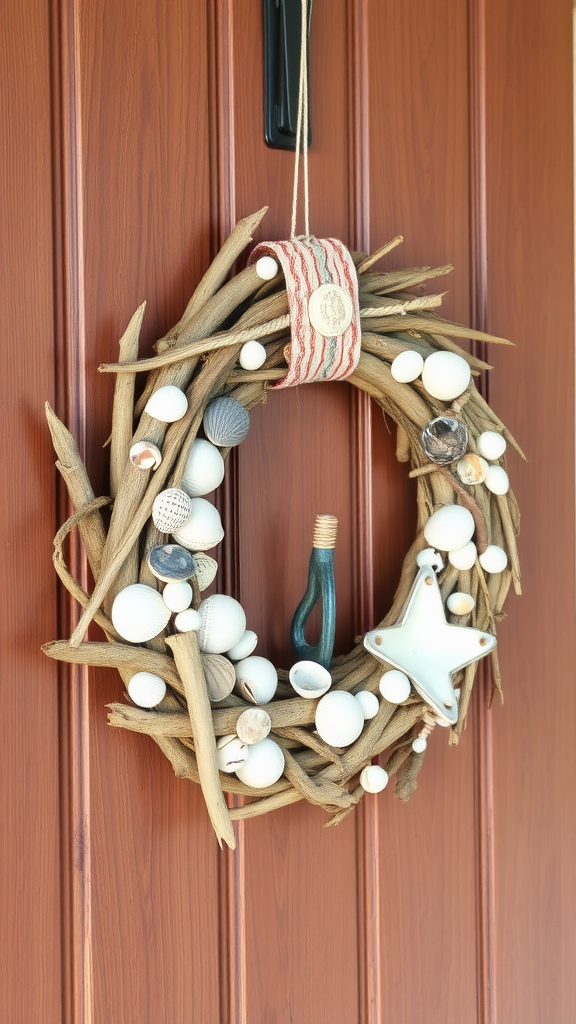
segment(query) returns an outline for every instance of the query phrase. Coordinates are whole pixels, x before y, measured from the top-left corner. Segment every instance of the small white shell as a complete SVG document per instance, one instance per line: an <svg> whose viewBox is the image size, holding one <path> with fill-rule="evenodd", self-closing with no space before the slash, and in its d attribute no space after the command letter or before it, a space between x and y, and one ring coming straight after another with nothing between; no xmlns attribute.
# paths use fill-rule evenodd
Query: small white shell
<svg viewBox="0 0 576 1024"><path fill-rule="evenodd" d="M245 763L236 771L238 778L246 785L255 789L265 788L274 784L282 775L285 762L283 751L274 741L267 737L258 743L247 747L247 755Z"/></svg>
<svg viewBox="0 0 576 1024"><path fill-rule="evenodd" d="M239 359L240 365L246 370L252 371L260 368L266 360L266 350L264 346L256 340L252 340L245 343L241 349Z"/></svg>
<svg viewBox="0 0 576 1024"><path fill-rule="evenodd" d="M496 545L488 545L485 551L479 557L479 562L485 572L492 573L498 573L503 571L508 563L507 553L500 547Z"/></svg>
<svg viewBox="0 0 576 1024"><path fill-rule="evenodd" d="M232 661L237 662L250 656L256 648L258 640L257 636L252 630L246 630L238 643L232 648L226 652L227 657Z"/></svg>
<svg viewBox="0 0 576 1024"><path fill-rule="evenodd" d="M202 623L198 637L200 649L206 653L215 654L224 653L238 643L245 630L246 624L246 618L242 606L234 598L220 594L215 594L206 599L200 604L199 611L202 618Z"/></svg>
<svg viewBox="0 0 576 1024"><path fill-rule="evenodd" d="M197 610L191 608L187 608L177 614L174 621L175 628L180 632L198 631L202 625L202 618Z"/></svg>
<svg viewBox="0 0 576 1024"><path fill-rule="evenodd" d="M419 736L414 739L411 746L414 752L419 754L424 753L427 747L427 739L423 736Z"/></svg>
<svg viewBox="0 0 576 1024"><path fill-rule="evenodd" d="M318 698L324 695L330 688L332 681L329 671L319 664L312 661L299 661L292 666L289 673L289 681L296 693L303 698Z"/></svg>
<svg viewBox="0 0 576 1024"><path fill-rule="evenodd" d="M473 541L470 541L460 548L449 552L448 559L451 565L461 571L465 571L471 568L475 563L477 555L477 548Z"/></svg>
<svg viewBox="0 0 576 1024"><path fill-rule="evenodd" d="M490 465L485 482L487 488L493 493L497 495L503 495L507 493L509 489L509 479L505 470L500 465Z"/></svg>
<svg viewBox="0 0 576 1024"><path fill-rule="evenodd" d="M159 704L164 697L166 692L166 683L162 678L152 673L145 671L141 671L132 676L128 684L128 692L131 699L136 705L145 708L151 708Z"/></svg>
<svg viewBox="0 0 576 1024"><path fill-rule="evenodd" d="M248 412L242 404L235 399L226 397L219 397L210 402L204 414L203 424L206 437L214 444L220 447L227 447L239 445L247 436L250 424L250 417Z"/></svg>
<svg viewBox="0 0 576 1024"><path fill-rule="evenodd" d="M476 485L485 481L488 474L489 466L485 459L472 453L468 453L459 461L456 467L456 471L459 478L464 484L471 485Z"/></svg>
<svg viewBox="0 0 576 1024"><path fill-rule="evenodd" d="M319 700L316 710L315 724L320 737L331 746L338 747L346 747L353 743L361 734L364 724L364 717L361 706L351 693L343 690L336 690L328 693Z"/></svg>
<svg viewBox="0 0 576 1024"><path fill-rule="evenodd" d="M420 568L426 565L431 567L437 572L441 571L444 566L442 558L440 554L432 548L425 548L418 553L416 559L418 567Z"/></svg>
<svg viewBox="0 0 576 1024"><path fill-rule="evenodd" d="M192 588L189 583L183 581L169 582L163 589L162 596L165 603L172 613L180 613L188 609L192 601L193 593Z"/></svg>
<svg viewBox="0 0 576 1024"><path fill-rule="evenodd" d="M460 396L466 389L470 381L471 372L469 364L460 356L455 353L447 351L438 351L428 356L424 362L422 374L422 379L425 389L432 397L445 401L450 401Z"/></svg>
<svg viewBox="0 0 576 1024"><path fill-rule="evenodd" d="M266 704L272 699L277 689L278 679L276 668L269 660L259 656L251 656L238 661L235 668L237 682L234 691L252 704Z"/></svg>
<svg viewBox="0 0 576 1024"><path fill-rule="evenodd" d="M145 407L145 411L151 416L160 421L168 423L175 422L181 419L187 411L188 407L188 401L186 396L182 390L173 385L166 385L152 394Z"/></svg>
<svg viewBox="0 0 576 1024"><path fill-rule="evenodd" d="M495 431L484 431L478 436L476 444L479 454L491 461L498 459L503 455L507 445L506 439L500 434Z"/></svg>
<svg viewBox="0 0 576 1024"><path fill-rule="evenodd" d="M191 551L202 551L207 550L219 544L223 537L224 533L219 513L215 506L203 498L191 498L190 503L190 514L188 520L179 528L173 532L174 539L180 544Z"/></svg>
<svg viewBox="0 0 576 1024"><path fill-rule="evenodd" d="M144 642L154 638L165 628L170 618L170 612L159 593L149 586L142 584L132 584L120 591L114 600L111 613L112 622L119 635L124 639L132 643Z"/></svg>
<svg viewBox="0 0 576 1024"><path fill-rule="evenodd" d="M354 695L362 710L363 714L365 720L370 720L375 717L378 712L380 706L377 696L370 691L362 690Z"/></svg>
<svg viewBox="0 0 576 1024"><path fill-rule="evenodd" d="M261 256L256 263L256 272L259 278L266 281L271 280L275 277L278 272L278 263L272 256Z"/></svg>
<svg viewBox="0 0 576 1024"><path fill-rule="evenodd" d="M248 745L252 745L259 742L268 736L271 729L271 719L269 714L261 708L249 708L240 714L236 722L237 735L242 741Z"/></svg>
<svg viewBox="0 0 576 1024"><path fill-rule="evenodd" d="M448 610L452 613L459 616L468 615L473 609L475 605L475 599L469 594L461 592L454 592L448 596L446 603Z"/></svg>
<svg viewBox="0 0 576 1024"><path fill-rule="evenodd" d="M184 491L178 488L169 488L159 493L154 500L152 508L152 519L157 529L162 533L172 533L187 522L190 516L190 499Z"/></svg>
<svg viewBox="0 0 576 1024"><path fill-rule="evenodd" d="M225 464L219 449L208 441L196 438L193 443L187 460L182 479L182 489L191 497L197 497L210 493L220 485L224 477L225 471Z"/></svg>
<svg viewBox="0 0 576 1024"><path fill-rule="evenodd" d="M233 773L245 763L248 752L248 748L244 742L235 734L220 737L217 741L217 752L216 757L219 770L228 773Z"/></svg>
<svg viewBox="0 0 576 1024"><path fill-rule="evenodd" d="M414 350L407 350L398 354L393 361L391 365L391 374L396 381L403 383L408 383L413 381L419 377L422 371L424 364L424 360L421 354Z"/></svg>
<svg viewBox="0 0 576 1024"><path fill-rule="evenodd" d="M445 505L431 515L424 528L424 537L431 546L442 551L451 551L462 547L471 540L475 529L474 520L469 510L459 505Z"/></svg>
<svg viewBox="0 0 576 1024"><path fill-rule="evenodd" d="M135 467L141 470L145 470L156 469L160 464L162 460L162 454L159 448L151 442L143 440L135 443L130 449L129 456L131 461Z"/></svg>
<svg viewBox="0 0 576 1024"><path fill-rule="evenodd" d="M218 563L210 556L202 552L194 552L195 574L199 589L201 592L207 589L214 580L218 569Z"/></svg>
<svg viewBox="0 0 576 1024"><path fill-rule="evenodd" d="M360 775L360 784L365 791L369 793L377 793L382 791L386 786L389 780L388 774L380 765L372 764L365 767Z"/></svg>
<svg viewBox="0 0 576 1024"><path fill-rule="evenodd" d="M411 686L409 678L399 670L393 669L384 673L379 682L379 690L383 697L391 704L398 704L402 703L409 697L411 690Z"/></svg>

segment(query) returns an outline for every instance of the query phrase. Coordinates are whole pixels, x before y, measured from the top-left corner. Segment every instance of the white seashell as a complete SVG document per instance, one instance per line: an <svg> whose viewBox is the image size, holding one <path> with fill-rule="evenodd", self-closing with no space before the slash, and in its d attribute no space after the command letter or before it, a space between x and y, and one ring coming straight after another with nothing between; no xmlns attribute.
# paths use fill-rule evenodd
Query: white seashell
<svg viewBox="0 0 576 1024"><path fill-rule="evenodd" d="M159 493L154 500L152 508L152 519L157 529L162 533L172 533L187 522L190 517L190 499L184 491L178 488L169 488Z"/></svg>
<svg viewBox="0 0 576 1024"><path fill-rule="evenodd" d="M391 704L401 704L409 697L411 690L411 686L409 678L399 670L393 669L384 673L379 682L379 690L383 697Z"/></svg>
<svg viewBox="0 0 576 1024"><path fill-rule="evenodd" d="M272 699L276 691L278 683L278 678L276 669L272 662L262 657L252 656L239 660L235 666L236 680L235 692L253 704L266 704Z"/></svg>
<svg viewBox="0 0 576 1024"><path fill-rule="evenodd" d="M422 379L425 389L432 397L445 401L450 401L460 396L469 385L471 373L469 364L460 356L455 353L447 351L438 351L428 356L424 362L422 374Z"/></svg>
<svg viewBox="0 0 576 1024"><path fill-rule="evenodd" d="M226 595L216 594L204 600L200 605L199 611L203 622L198 637L200 649L205 653L216 654L223 653L233 647L240 639L245 631L246 623L245 613L241 605L234 599Z"/></svg>
<svg viewBox="0 0 576 1024"><path fill-rule="evenodd" d="M318 698L324 695L330 688L332 681L329 671L319 664L312 661L299 661L292 666L289 673L289 681L295 691L303 698Z"/></svg>
<svg viewBox="0 0 576 1024"><path fill-rule="evenodd" d="M315 724L320 737L331 746L338 747L346 747L353 743L361 734L364 724L364 717L361 706L351 693L343 690L337 690L328 693L319 700L316 710Z"/></svg>
<svg viewBox="0 0 576 1024"><path fill-rule="evenodd" d="M219 770L228 773L233 773L245 763L248 752L248 747L237 735L231 734L219 738L217 742L217 752L216 757Z"/></svg>
<svg viewBox="0 0 576 1024"><path fill-rule="evenodd" d="M235 399L226 397L219 397L210 402L204 414L203 424L206 437L214 444L220 447L228 447L240 444L247 436L250 424L250 417L248 412L242 404Z"/></svg>
<svg viewBox="0 0 576 1024"><path fill-rule="evenodd" d="M256 708L250 708L241 713L237 720L236 725L237 735L242 741L248 745L252 745L261 741L269 734L271 727L271 719L269 714L264 709Z"/></svg>
<svg viewBox="0 0 576 1024"><path fill-rule="evenodd" d="M468 615L473 609L475 605L475 600L470 594L459 592L453 592L447 599L446 604L449 611L456 615L461 616Z"/></svg>
<svg viewBox="0 0 576 1024"><path fill-rule="evenodd" d="M216 703L226 698L233 690L236 680L234 668L228 659L222 655L202 655L201 658L204 675L210 701Z"/></svg>
<svg viewBox="0 0 576 1024"><path fill-rule="evenodd" d="M471 568L475 563L477 555L477 548L473 541L470 541L458 549L448 552L448 559L451 565L461 571L465 571Z"/></svg>
<svg viewBox="0 0 576 1024"><path fill-rule="evenodd" d="M378 712L380 706L377 696L370 691L362 690L354 695L362 710L363 714L365 720L370 720L375 717Z"/></svg>
<svg viewBox="0 0 576 1024"><path fill-rule="evenodd" d="M372 764L365 767L360 775L360 784L365 791L369 793L377 793L382 791L386 786L389 780L388 774L380 765Z"/></svg>
<svg viewBox="0 0 576 1024"><path fill-rule="evenodd" d="M416 558L419 569L425 565L429 566L437 572L441 571L444 566L443 561L439 553L432 548L425 548L419 552Z"/></svg>
<svg viewBox="0 0 576 1024"><path fill-rule="evenodd" d="M239 359L240 365L246 370L252 371L260 368L266 360L267 353L265 348L261 343L256 340L245 342L241 349Z"/></svg>
<svg viewBox="0 0 576 1024"><path fill-rule="evenodd" d="M258 743L247 747L247 755L245 763L236 771L238 778L246 785L255 789L261 789L273 785L282 775L285 762L283 751L274 741L267 737Z"/></svg>
<svg viewBox="0 0 576 1024"><path fill-rule="evenodd" d="M182 489L191 497L197 497L210 493L220 485L224 477L225 469L224 461L218 448L210 442L203 439L196 439L193 443L187 460L182 479Z"/></svg>
<svg viewBox="0 0 576 1024"><path fill-rule="evenodd" d="M130 449L129 456L134 466L139 469L144 470L156 469L160 464L162 460L162 455L160 450L154 443L144 440L135 443Z"/></svg>
<svg viewBox="0 0 576 1024"><path fill-rule="evenodd" d="M154 638L165 628L170 618L170 612L159 593L151 587L143 584L132 584L120 591L114 600L112 607L111 616L114 627L121 637L129 642L136 643L144 642Z"/></svg>
<svg viewBox="0 0 576 1024"><path fill-rule="evenodd" d="M446 505L434 512L427 522L424 528L424 536L429 545L441 551L451 551L462 547L471 540L475 529L474 520L469 510L459 505Z"/></svg>
<svg viewBox="0 0 576 1024"><path fill-rule="evenodd" d="M239 661L250 656L256 648L258 640L257 636L252 630L246 630L238 643L232 648L226 652L228 658L232 661Z"/></svg>
<svg viewBox="0 0 576 1024"><path fill-rule="evenodd" d="M500 547L496 545L488 545L485 551L479 555L479 562L485 572L492 573L498 573L503 571L507 567L508 561L506 552Z"/></svg>
<svg viewBox="0 0 576 1024"><path fill-rule="evenodd" d="M188 608L179 612L176 616L174 622L175 628L180 632L199 631L202 625L202 618L198 611L191 608Z"/></svg>
<svg viewBox="0 0 576 1024"><path fill-rule="evenodd" d="M500 465L490 465L485 482L487 488L493 493L497 495L503 495L507 493L509 489L509 479L505 470Z"/></svg>
<svg viewBox="0 0 576 1024"><path fill-rule="evenodd" d="M398 354L393 361L391 365L391 374L396 381L403 383L408 383L413 381L419 377L422 371L424 363L424 359L420 353L414 350L407 350Z"/></svg>
<svg viewBox="0 0 576 1024"><path fill-rule="evenodd" d="M128 692L132 701L137 705L144 708L152 708L159 704L164 697L166 692L166 683L162 678L152 673L145 671L141 671L132 676L128 684Z"/></svg>
<svg viewBox="0 0 576 1024"><path fill-rule="evenodd" d="M216 546L222 539L224 534L219 513L215 506L203 498L191 498L190 503L190 515L187 521L183 525L173 532L173 537L179 544L192 551L204 551Z"/></svg>
<svg viewBox="0 0 576 1024"><path fill-rule="evenodd" d="M478 437L476 443L479 454L491 461L497 460L503 455L507 445L506 439L500 434L495 431L483 431Z"/></svg>
<svg viewBox="0 0 576 1024"><path fill-rule="evenodd" d="M163 600L172 613L180 613L188 609L192 601L193 593L192 588L189 583L182 581L175 581L167 584L162 593Z"/></svg>
<svg viewBox="0 0 576 1024"><path fill-rule="evenodd" d="M162 387L152 394L145 407L145 411L151 416L160 421L168 423L175 422L181 419L187 411L188 407L188 401L186 396L182 390L173 385L167 385Z"/></svg>
<svg viewBox="0 0 576 1024"><path fill-rule="evenodd" d="M218 569L218 564L214 559L202 552L195 552L193 560L195 565L195 573L199 589L201 592L207 589L214 580Z"/></svg>
<svg viewBox="0 0 576 1024"><path fill-rule="evenodd" d="M427 739L423 736L419 736L414 739L411 746L414 752L419 754L424 753L427 747Z"/></svg>
<svg viewBox="0 0 576 1024"><path fill-rule="evenodd" d="M259 278L266 281L271 280L275 277L278 272L278 263L272 256L261 256L256 263L256 272Z"/></svg>
<svg viewBox="0 0 576 1024"><path fill-rule="evenodd" d="M459 461L456 467L456 471L459 478L464 484L471 485L476 485L485 481L488 474L489 466L485 459L472 453L468 453Z"/></svg>

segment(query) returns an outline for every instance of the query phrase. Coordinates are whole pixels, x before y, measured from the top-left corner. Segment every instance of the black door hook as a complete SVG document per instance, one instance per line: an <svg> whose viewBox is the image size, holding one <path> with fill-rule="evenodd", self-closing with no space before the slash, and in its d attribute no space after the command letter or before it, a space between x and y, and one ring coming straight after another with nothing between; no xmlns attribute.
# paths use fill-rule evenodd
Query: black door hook
<svg viewBox="0 0 576 1024"><path fill-rule="evenodd" d="M300 65L301 31L301 0L263 0L264 8L265 130L265 140L269 146L295 150L297 123ZM307 0L307 41L309 37L312 0ZM309 115L308 147L311 143L310 115Z"/></svg>

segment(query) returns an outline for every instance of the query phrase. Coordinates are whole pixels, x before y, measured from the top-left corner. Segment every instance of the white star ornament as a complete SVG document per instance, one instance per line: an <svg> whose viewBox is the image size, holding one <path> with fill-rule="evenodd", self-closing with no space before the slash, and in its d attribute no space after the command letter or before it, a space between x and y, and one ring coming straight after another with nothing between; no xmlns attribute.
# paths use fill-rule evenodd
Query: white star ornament
<svg viewBox="0 0 576 1024"><path fill-rule="evenodd" d="M458 717L458 705L451 678L454 673L488 654L496 645L496 639L493 635L474 628L449 624L446 620L440 589L433 568L425 565L420 570L414 583L401 619L396 625L377 629L366 634L363 641L366 649L378 659L408 675L418 693L432 708L443 724L454 725Z"/></svg>

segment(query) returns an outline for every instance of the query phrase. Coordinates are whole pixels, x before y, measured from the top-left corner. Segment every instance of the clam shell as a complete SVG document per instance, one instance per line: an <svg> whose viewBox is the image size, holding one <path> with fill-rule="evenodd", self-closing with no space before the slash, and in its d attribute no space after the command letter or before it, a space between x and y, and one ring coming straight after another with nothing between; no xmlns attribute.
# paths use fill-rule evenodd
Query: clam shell
<svg viewBox="0 0 576 1024"><path fill-rule="evenodd" d="M436 464L447 465L459 459L467 450L469 439L467 428L461 421L450 417L438 417L428 423L422 434L421 442L423 450L430 460Z"/></svg>
<svg viewBox="0 0 576 1024"><path fill-rule="evenodd" d="M191 497L197 497L210 493L220 485L224 477L225 469L224 461L218 448L209 441L197 438L193 443L187 460L182 479L182 489Z"/></svg>
<svg viewBox="0 0 576 1024"><path fill-rule="evenodd" d="M380 704L376 695L370 691L366 690L363 690L358 692L354 695L362 710L363 714L365 720L370 720L375 717L378 712Z"/></svg>
<svg viewBox="0 0 576 1024"><path fill-rule="evenodd" d="M399 670L393 669L384 673L379 682L379 690L385 700L392 704L401 704L409 697L411 690L411 686L409 678Z"/></svg>
<svg viewBox="0 0 576 1024"><path fill-rule="evenodd" d="M220 447L230 447L240 444L246 437L249 431L250 421L249 413L242 404L235 399L224 397L219 397L210 402L204 415L203 424L206 437L214 444Z"/></svg>
<svg viewBox="0 0 576 1024"><path fill-rule="evenodd" d="M141 671L132 676L128 684L128 693L132 701L138 706L145 708L150 708L154 707L161 702L165 695L166 691L166 683L162 678L152 673L145 671Z"/></svg>
<svg viewBox="0 0 576 1024"><path fill-rule="evenodd" d="M202 620L199 612L191 608L187 608L177 614L174 621L175 628L180 632L185 633L183 632L197 631L201 628Z"/></svg>
<svg viewBox="0 0 576 1024"><path fill-rule="evenodd" d="M483 431L478 437L476 443L479 454L491 461L498 459L503 455L507 445L506 439L498 431Z"/></svg>
<svg viewBox="0 0 576 1024"><path fill-rule="evenodd" d="M451 401L461 395L466 389L470 381L471 372L469 364L460 355L447 351L438 351L427 357L424 363L422 374L422 381L426 390L432 397L445 401Z"/></svg>
<svg viewBox="0 0 576 1024"><path fill-rule="evenodd" d="M360 784L365 791L369 793L377 793L382 791L387 785L389 778L388 774L380 765L372 764L365 767L360 775Z"/></svg>
<svg viewBox="0 0 576 1024"><path fill-rule="evenodd" d="M443 506L431 515L424 528L424 536L429 545L436 549L449 552L462 547L470 541L475 531L474 520L469 510L456 504Z"/></svg>
<svg viewBox="0 0 576 1024"><path fill-rule="evenodd" d="M250 656L237 662L235 666L236 683L235 692L251 703L256 704L266 704L273 698L277 688L278 680L276 668L269 660L259 656Z"/></svg>
<svg viewBox="0 0 576 1024"><path fill-rule="evenodd" d="M201 592L207 589L211 585L215 578L218 568L218 564L215 559L201 552L195 552L193 558L196 571L196 577L199 589Z"/></svg>
<svg viewBox="0 0 576 1024"><path fill-rule="evenodd" d="M491 465L488 470L485 482L487 488L493 493L497 495L503 495L507 493L509 489L509 478L504 468L498 465Z"/></svg>
<svg viewBox="0 0 576 1024"><path fill-rule="evenodd" d="M202 655L202 664L210 702L216 703L228 697L233 690L236 680L234 668L228 659L222 655Z"/></svg>
<svg viewBox="0 0 576 1024"><path fill-rule="evenodd" d="M215 654L223 653L233 647L240 639L245 631L246 623L245 613L241 605L234 599L226 595L216 594L203 601L200 605L199 611L202 618L202 624L198 632L198 639L200 648L204 653Z"/></svg>
<svg viewBox="0 0 576 1024"><path fill-rule="evenodd" d="M354 742L360 735L364 726L364 717L361 706L351 693L341 690L336 690L328 693L319 700L316 710L315 724L320 737L331 746L340 748L348 746Z"/></svg>
<svg viewBox="0 0 576 1024"><path fill-rule="evenodd" d="M332 681L329 671L319 664L312 661L299 661L292 666L289 673L289 681L296 693L305 698L318 698L324 695L330 688Z"/></svg>
<svg viewBox="0 0 576 1024"><path fill-rule="evenodd" d="M252 340L245 343L240 351L239 362L242 368L250 371L259 369L263 365L266 360L266 349L261 343L256 340Z"/></svg>
<svg viewBox="0 0 576 1024"><path fill-rule="evenodd" d="M461 571L470 570L475 563L477 555L477 548L473 541L470 541L461 547L449 552L448 559L451 565Z"/></svg>
<svg viewBox="0 0 576 1024"><path fill-rule="evenodd" d="M261 741L269 734L271 727L271 719L269 714L264 710L260 708L249 708L238 717L236 724L237 735L242 741L248 745L252 745Z"/></svg>
<svg viewBox="0 0 576 1024"><path fill-rule="evenodd" d="M152 519L157 529L162 533L172 533L187 522L190 517L190 499L184 490L177 488L169 488L159 493L154 500L152 508Z"/></svg>
<svg viewBox="0 0 576 1024"><path fill-rule="evenodd" d="M170 612L159 593L149 586L142 584L132 584L119 592L113 602L111 616L114 627L122 638L132 643L141 643L152 639L162 632L170 618Z"/></svg>
<svg viewBox="0 0 576 1024"><path fill-rule="evenodd" d="M464 484L471 485L476 485L485 481L488 474L489 467L485 459L472 453L468 453L459 461L456 467L456 471L459 478Z"/></svg>
<svg viewBox="0 0 576 1024"><path fill-rule="evenodd" d="M252 630L246 630L238 643L226 653L228 658L232 661L237 662L250 656L256 648L258 641L257 635Z"/></svg>
<svg viewBox="0 0 576 1024"><path fill-rule="evenodd" d="M188 580L195 574L195 560L188 550L176 544L161 545L151 549L148 556L148 565L153 575L160 580L167 583Z"/></svg>
<svg viewBox="0 0 576 1024"><path fill-rule="evenodd" d="M145 410L149 415L162 422L171 423L179 420L186 414L188 407L188 401L186 396L182 390L173 385L166 385L153 393L145 406Z"/></svg>
<svg viewBox="0 0 576 1024"><path fill-rule="evenodd" d="M475 605L475 600L470 594L459 592L454 592L447 597L446 604L449 611L454 614L460 616L468 615L473 609Z"/></svg>
<svg viewBox="0 0 576 1024"><path fill-rule="evenodd" d="M496 545L488 545L485 551L479 557L480 564L485 571L489 573L497 573L501 572L506 568L508 561L506 552L500 547Z"/></svg>
<svg viewBox="0 0 576 1024"><path fill-rule="evenodd" d="M246 785L255 789L265 788L276 783L283 773L285 761L283 751L274 741L267 737L258 743L247 747L247 754L245 763L236 771L238 778Z"/></svg>
<svg viewBox="0 0 576 1024"><path fill-rule="evenodd" d="M216 757L219 770L228 773L233 773L245 763L248 752L248 747L241 741L237 735L231 734L219 738L217 742L217 748Z"/></svg>
<svg viewBox="0 0 576 1024"><path fill-rule="evenodd" d="M403 383L408 383L417 379L423 370L424 360L420 353L414 350L405 350L396 356L391 365L391 373L393 378L397 381Z"/></svg>
<svg viewBox="0 0 576 1024"><path fill-rule="evenodd" d="M182 581L175 581L167 584L163 589L162 596L165 603L172 613L180 613L188 609L192 601L193 593L192 588L188 582Z"/></svg>
<svg viewBox="0 0 576 1024"><path fill-rule="evenodd" d="M135 443L130 449L129 455L131 461L136 468L144 470L156 469L160 464L162 460L162 454L159 448L151 442L144 440Z"/></svg>
<svg viewBox="0 0 576 1024"><path fill-rule="evenodd" d="M183 546L193 551L204 551L216 546L222 539L224 534L219 513L215 506L203 498L188 499L190 503L190 514L188 520L181 526L173 532L174 539Z"/></svg>

